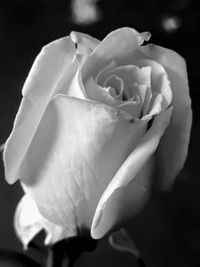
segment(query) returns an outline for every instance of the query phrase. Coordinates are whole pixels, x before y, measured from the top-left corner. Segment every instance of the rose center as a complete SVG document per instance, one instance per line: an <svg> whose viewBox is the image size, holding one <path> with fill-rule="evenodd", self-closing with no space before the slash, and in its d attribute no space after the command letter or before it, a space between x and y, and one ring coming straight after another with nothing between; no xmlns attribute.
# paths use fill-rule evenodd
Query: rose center
<svg viewBox="0 0 200 267"><path fill-rule="evenodd" d="M140 68L134 65L127 65L123 66L117 67L116 66L104 69L101 73L99 73L97 81L111 96L119 100L124 101L133 101L138 103L139 105L138 101L142 103L140 88L142 84L143 88L145 86L150 86L151 82L151 69L150 67L146 67Z"/></svg>
<svg viewBox="0 0 200 267"><path fill-rule="evenodd" d="M106 90L107 90L112 97L119 99L124 101L131 100L136 97L137 97L138 94L137 89L137 83L133 83L132 85L129 85L129 87L125 86L125 83L123 79L118 76L114 74L110 75L105 81L103 85Z"/></svg>

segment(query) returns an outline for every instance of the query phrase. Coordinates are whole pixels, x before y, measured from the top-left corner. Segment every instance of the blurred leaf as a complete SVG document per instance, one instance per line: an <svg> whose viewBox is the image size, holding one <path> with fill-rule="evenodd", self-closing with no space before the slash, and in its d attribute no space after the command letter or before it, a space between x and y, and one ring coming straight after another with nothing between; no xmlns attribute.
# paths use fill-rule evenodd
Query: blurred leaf
<svg viewBox="0 0 200 267"><path fill-rule="evenodd" d="M38 263L34 262L35 261L31 259L25 255L21 254L23 253L12 252L8 251L0 250L0 267L28 267L40 267L42 266Z"/></svg>
<svg viewBox="0 0 200 267"><path fill-rule="evenodd" d="M130 253L136 257L137 258L139 258L140 257L139 252L136 246L131 238L125 229L122 228L117 231L111 234L109 238L109 242L113 248L114 248L120 251L125 251Z"/></svg>

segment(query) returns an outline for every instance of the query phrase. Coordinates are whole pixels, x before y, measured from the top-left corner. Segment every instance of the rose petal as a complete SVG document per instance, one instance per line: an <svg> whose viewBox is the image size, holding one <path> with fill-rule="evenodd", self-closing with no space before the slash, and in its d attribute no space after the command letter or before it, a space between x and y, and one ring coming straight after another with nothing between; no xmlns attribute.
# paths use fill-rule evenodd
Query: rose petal
<svg viewBox="0 0 200 267"><path fill-rule="evenodd" d="M146 89L144 101L143 106L143 116L144 116L148 113L150 106L150 105L152 98L152 92L151 87L147 87Z"/></svg>
<svg viewBox="0 0 200 267"><path fill-rule="evenodd" d="M187 155L192 119L191 100L189 95L189 91L187 74L185 62L183 58L175 52L169 49L168 49L154 45L148 45L140 48L144 55L158 62L163 65L168 74L173 94L173 99L172 104L174 108L173 116L172 121L163 138L159 147L159 154L158 158L160 161L158 165L160 167L159 176L161 179L161 187L165 188L169 188L173 181L176 176L183 166Z"/></svg>
<svg viewBox="0 0 200 267"><path fill-rule="evenodd" d="M145 203L149 192L148 187L150 181L149 176L151 173L152 164L147 164L149 160L157 149L160 139L168 125L172 114L172 107L166 111L159 114L154 120L152 126L138 145L129 156L118 171L104 192L98 204L93 220L91 230L91 234L93 238L97 239L103 236L117 223L127 217L132 215L138 211ZM140 171L144 172L137 176Z"/></svg>
<svg viewBox="0 0 200 267"><path fill-rule="evenodd" d="M69 229L66 229L58 225L54 224L43 217L41 215L38 210L34 200L28 195L26 193L20 201L18 205L15 213L14 224L17 235L22 242L24 246L25 249L27 249L29 243L41 230L45 230L46 234L45 245L49 245L54 243L64 238L75 235L77 233L71 232L70 233Z"/></svg>
<svg viewBox="0 0 200 267"><path fill-rule="evenodd" d="M143 66L150 67L151 71L151 84L152 92L159 93L157 94L162 94L163 98L163 104L162 102L163 109L165 109L171 104L172 100L172 92L170 84L170 81L166 72L162 65L155 61L146 59L144 60L139 60L135 63L141 67L146 68Z"/></svg>
<svg viewBox="0 0 200 267"><path fill-rule="evenodd" d="M117 105L116 108L121 109L119 110L123 110L130 114L134 119L138 119L140 115L142 110L142 106L140 102L141 101L126 101L125 103Z"/></svg>
<svg viewBox="0 0 200 267"><path fill-rule="evenodd" d="M78 99L70 97L66 97L59 95L48 106L44 115L42 122L38 128L24 162L24 168L27 174L21 179L24 190L30 194L35 200L41 214L53 222L64 226L72 231L76 231L77 227L85 226L90 227L95 209L101 196L108 184L124 161L143 136L147 125L147 121L140 121L132 123L132 117L123 111L119 111L103 104L91 101Z"/></svg>
<svg viewBox="0 0 200 267"><path fill-rule="evenodd" d="M86 94L85 89L82 82L81 72L80 68L79 68L73 78L70 85L69 85L67 93L67 96L70 96L75 97L81 99L85 99L87 97Z"/></svg>
<svg viewBox="0 0 200 267"><path fill-rule="evenodd" d="M148 86L144 84L138 85L137 83L137 87L138 95L139 95L142 108L143 110L144 108L144 106L143 106L145 102L145 99L147 95L146 91L147 91L150 86Z"/></svg>
<svg viewBox="0 0 200 267"><path fill-rule="evenodd" d="M118 98L112 96L109 92L109 89L111 88L103 88L95 83L92 77L90 77L85 85L85 90L88 98L92 100L100 102L110 106L115 107L120 110L126 111L128 113L135 119L138 118L139 114L140 114L142 109L142 105L140 105L140 102L134 101L127 101L125 102L121 100Z"/></svg>
<svg viewBox="0 0 200 267"><path fill-rule="evenodd" d="M74 32L71 32L70 36L72 40L76 45L77 43L77 52L81 57L81 63L85 62L84 61L91 52L91 51L95 49L98 44L99 46L100 41L98 39L94 38L91 36L84 33L77 32L73 31Z"/></svg>
<svg viewBox="0 0 200 267"><path fill-rule="evenodd" d="M152 106L148 114L143 117L142 119L153 118L151 117L160 113L160 112L165 110L162 106L163 100L163 96L161 94L157 94L156 92L154 100L152 104Z"/></svg>
<svg viewBox="0 0 200 267"><path fill-rule="evenodd" d="M112 70L116 68L117 66L115 61L113 60L112 62L98 72L97 76L95 78L95 82L99 85L103 85L103 84L105 80L105 76L107 72Z"/></svg>
<svg viewBox="0 0 200 267"><path fill-rule="evenodd" d="M101 79L105 80L110 76L114 74L123 79L127 86L131 85L135 83L140 84L144 84L148 86L152 85L151 84L151 67L149 66L147 66L140 68L138 66L132 65L126 65L118 67L117 67L113 69L110 68L108 71L104 73L103 77Z"/></svg>
<svg viewBox="0 0 200 267"><path fill-rule="evenodd" d="M144 33L139 33L135 30L131 28L120 28L110 33L96 48L88 57L84 64L82 71L83 81L87 80L91 73L93 74L93 77L95 77L99 71L110 63L114 60L116 61L117 65L122 65L127 62L127 60L133 52L135 50L141 45L143 44L144 40L149 40L150 34L146 32Z"/></svg>
<svg viewBox="0 0 200 267"><path fill-rule="evenodd" d="M23 175L23 170L21 169L21 165L39 124L45 110L51 98L58 92L67 94L67 92L69 85L78 67L78 62L74 61L75 49L74 44L70 38L63 38L49 44L43 48L34 63L23 88L23 98L17 115L15 121L13 130L5 145L4 156L5 172L7 181L10 183L14 183L19 178Z"/></svg>
<svg viewBox="0 0 200 267"><path fill-rule="evenodd" d="M93 78L91 77L90 77L85 84L85 91L88 98L89 99L100 102L113 107L122 103L123 103L123 101L114 97L109 93L109 89L108 88L104 88L95 83Z"/></svg>
<svg viewBox="0 0 200 267"><path fill-rule="evenodd" d="M112 90L109 91L112 96L120 99L121 100L122 100L122 96L124 89L124 82L121 78L116 75L112 75L108 77L104 84L104 87L109 87L110 85Z"/></svg>
<svg viewBox="0 0 200 267"><path fill-rule="evenodd" d="M103 85L105 85L105 82L113 75L115 75L123 80L125 85L124 88L124 93L127 97L126 98L128 99L135 95L139 94L138 90L140 85L144 85L149 86L151 85L151 67L145 67L139 68L138 66L132 65L127 65L123 66L117 67L114 69L110 69L102 75L101 80L105 79Z"/></svg>

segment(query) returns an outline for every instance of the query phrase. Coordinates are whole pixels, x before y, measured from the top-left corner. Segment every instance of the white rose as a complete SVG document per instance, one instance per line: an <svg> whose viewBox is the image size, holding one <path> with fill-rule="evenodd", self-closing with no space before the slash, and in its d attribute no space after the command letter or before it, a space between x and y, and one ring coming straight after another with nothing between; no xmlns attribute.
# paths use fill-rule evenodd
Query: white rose
<svg viewBox="0 0 200 267"><path fill-rule="evenodd" d="M191 124L191 106L185 62L178 54L171 50L153 45L141 46L145 40L149 41L150 33L140 33L130 28L122 28L112 32L101 42L85 34L72 33L70 37L64 37L45 46L37 57L22 90L23 98L11 134L6 143L4 154L5 172L7 181L12 184L19 179L26 194L18 206L15 221L17 232L25 245L43 227L47 233L46 243L53 243L64 237L76 235L84 228L89 229L93 238L98 239L141 209L147 201L152 180L156 174L159 178L159 186L163 189L169 188L177 174L183 166L187 153Z"/></svg>

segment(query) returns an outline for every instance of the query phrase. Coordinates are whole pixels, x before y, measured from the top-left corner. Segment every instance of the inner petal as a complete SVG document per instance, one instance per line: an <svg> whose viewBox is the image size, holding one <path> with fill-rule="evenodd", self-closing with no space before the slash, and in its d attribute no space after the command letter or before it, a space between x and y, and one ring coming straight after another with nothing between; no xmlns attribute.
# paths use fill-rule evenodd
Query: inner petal
<svg viewBox="0 0 200 267"><path fill-rule="evenodd" d="M104 87L110 87L110 90L109 91L112 96L115 97L122 99L122 95L124 90L124 82L121 78L116 75L110 75L112 76L108 77L104 83Z"/></svg>
<svg viewBox="0 0 200 267"><path fill-rule="evenodd" d="M147 66L141 68L137 66L133 65L127 65L123 66L117 67L113 69L109 69L104 76L105 79L112 74L114 74L121 78L129 84L137 83L140 84L145 84L149 85L151 82L151 67Z"/></svg>
<svg viewBox="0 0 200 267"><path fill-rule="evenodd" d="M105 82L110 76L115 75L120 78L124 81L124 92L126 96L125 100L129 99L129 98L138 94L139 93L137 89L139 85L143 85L150 86L151 84L151 67L148 66L140 68L140 67L133 65L124 65L126 66L122 66L110 69L105 73L104 72L104 76Z"/></svg>
<svg viewBox="0 0 200 267"><path fill-rule="evenodd" d="M151 82L152 92L161 93L163 97L162 107L165 109L171 104L172 100L172 92L169 79L168 80L168 76L163 66L157 62L156 62L152 60L139 60L136 62L138 66L142 67L146 66L150 66L151 68Z"/></svg>
<svg viewBox="0 0 200 267"><path fill-rule="evenodd" d="M120 104L124 102L123 101L114 97L113 96L112 90L111 87L106 88L102 87L96 83L92 77L90 77L85 85L85 91L88 99L89 99L103 103L110 106L115 106Z"/></svg>
<svg viewBox="0 0 200 267"><path fill-rule="evenodd" d="M117 66L115 61L113 61L109 64L98 73L95 79L95 82L100 85L102 85L105 80L106 80L107 76L107 72L110 72L116 68Z"/></svg>
<svg viewBox="0 0 200 267"><path fill-rule="evenodd" d="M94 100L116 107L118 109L123 110L127 112L132 115L134 119L141 118L139 117L144 116L144 111L145 111L147 114L150 106L151 98L149 92L145 92L151 87L151 66L140 67L133 65L126 65L117 67L115 61L113 61L98 73L94 80L91 76L85 83L85 87L86 93L88 98ZM145 110L142 109L145 104Z"/></svg>
<svg viewBox="0 0 200 267"><path fill-rule="evenodd" d="M106 88L99 86L101 85L96 84L92 77L91 76L89 80L88 78L87 84L85 86L85 90L87 97L91 100L93 100L110 106L115 107L119 110L121 110L125 111L131 115L134 119L138 118L141 113L142 109L141 101L140 100L139 96L133 97L128 100L129 101L124 101L118 98L114 97L113 96L112 87L106 87Z"/></svg>
<svg viewBox="0 0 200 267"><path fill-rule="evenodd" d="M125 111L130 114L132 115L133 119L138 119L140 116L142 109L142 105L141 105L139 97L135 97L135 100L133 99L130 101L123 102L123 103L115 107L121 110Z"/></svg>
<svg viewBox="0 0 200 267"><path fill-rule="evenodd" d="M151 87L147 87L145 92L145 96L143 106L143 110L142 110L144 117L148 112L149 110L152 97L152 92Z"/></svg>
<svg viewBox="0 0 200 267"><path fill-rule="evenodd" d="M150 109L147 115L146 115L141 119L146 119L151 117L155 115L161 113L159 112L164 111L162 103L163 103L163 98L162 94L158 93L156 93L154 92L152 96L151 104L150 105Z"/></svg>

